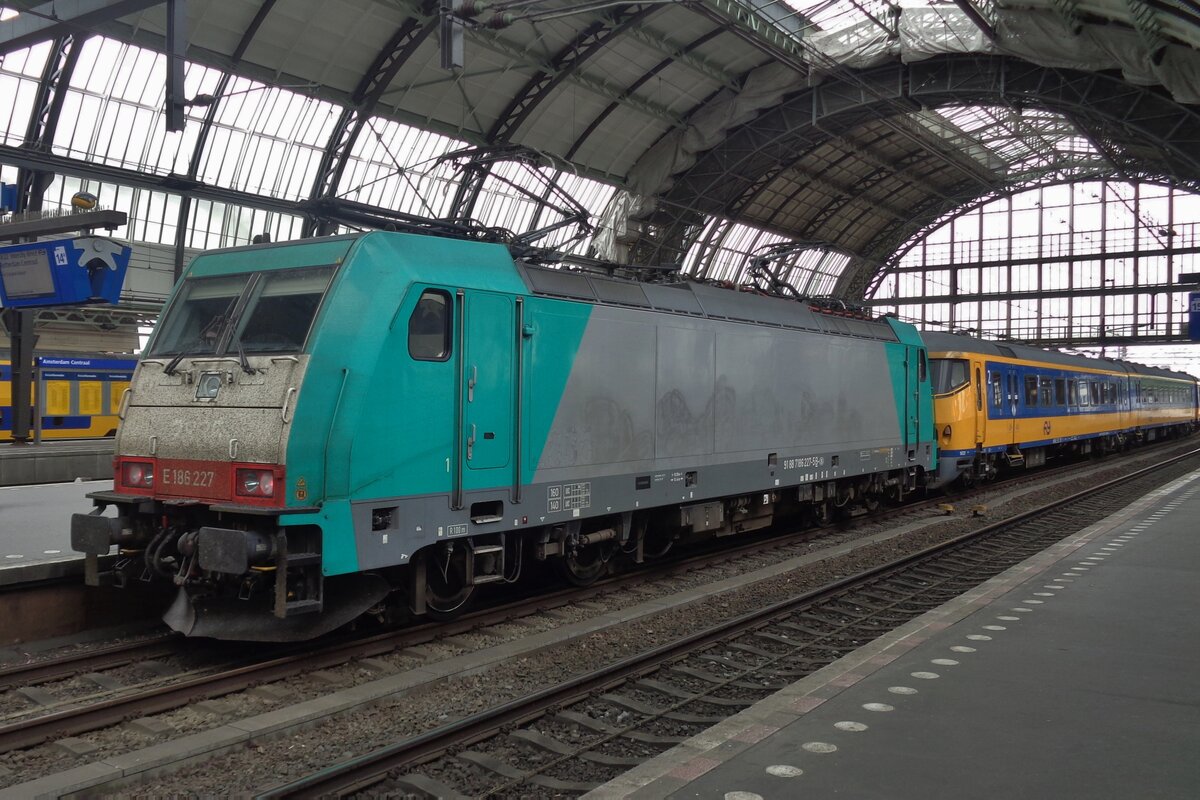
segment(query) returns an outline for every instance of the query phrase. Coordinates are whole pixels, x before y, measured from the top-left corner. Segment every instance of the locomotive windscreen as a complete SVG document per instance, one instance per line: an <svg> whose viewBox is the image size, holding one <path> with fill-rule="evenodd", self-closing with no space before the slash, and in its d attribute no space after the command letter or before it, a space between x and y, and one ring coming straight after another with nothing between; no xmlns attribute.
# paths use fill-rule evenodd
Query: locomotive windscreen
<svg viewBox="0 0 1200 800"><path fill-rule="evenodd" d="M239 315L240 323L230 348L236 350L239 344L247 352L295 352L303 348L309 330L333 272L332 266L265 274L254 289L246 310Z"/></svg>
<svg viewBox="0 0 1200 800"><path fill-rule="evenodd" d="M334 271L332 265L312 268L212 277L189 278L161 321L159 334L151 347L150 356L183 355L219 355L229 352L294 352L302 349L316 313Z"/></svg>
<svg viewBox="0 0 1200 800"><path fill-rule="evenodd" d="M206 278L189 278L159 324L159 333L151 349L150 356L187 354L192 355L214 355L226 325L250 280L250 274Z"/></svg>

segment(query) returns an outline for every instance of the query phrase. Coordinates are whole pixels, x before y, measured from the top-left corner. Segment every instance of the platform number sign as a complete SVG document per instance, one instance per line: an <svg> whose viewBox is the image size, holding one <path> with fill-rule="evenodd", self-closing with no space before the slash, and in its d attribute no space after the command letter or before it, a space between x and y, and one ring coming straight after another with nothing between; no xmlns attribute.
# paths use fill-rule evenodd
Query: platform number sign
<svg viewBox="0 0 1200 800"><path fill-rule="evenodd" d="M1189 322L1188 327L1190 341L1200 341L1200 292L1193 292L1189 294Z"/></svg>

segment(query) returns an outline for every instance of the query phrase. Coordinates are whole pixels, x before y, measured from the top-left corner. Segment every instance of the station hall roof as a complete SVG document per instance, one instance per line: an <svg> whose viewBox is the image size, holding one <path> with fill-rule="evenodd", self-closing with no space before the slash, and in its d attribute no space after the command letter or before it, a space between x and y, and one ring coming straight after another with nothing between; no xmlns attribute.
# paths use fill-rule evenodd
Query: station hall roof
<svg viewBox="0 0 1200 800"><path fill-rule="evenodd" d="M389 142L399 125L430 132L462 152L434 210L426 199L412 209L462 221L479 215L483 188L517 160L612 188L593 197L599 226L587 244L596 255L636 264L682 263L704 275L718 246L736 223L767 231L775 241L816 244L850 256L836 293L859 297L881 265L950 212L1033 185L1096 178L1154 181L1200 189L1200 10L1184 0L958 0L954 2L769 0L516 0L423 2L410 0L60 0L3 4L22 13L0 24L0 54L51 41L41 81L51 100L63 68L91 34L187 59L188 80L173 85L162 72L142 75L148 86L167 86L163 102L184 114L190 127L169 158L101 159L86 148L63 148L53 129L92 125L81 106L65 111L33 102L24 141L0 145L0 161L24 168L108 180L299 215L306 234L389 220L398 202L363 189L371 180L353 167L372 148L393 160L393 182L411 182L418 169ZM284 177L236 178L216 162L280 159L274 151L234 152L244 139L212 135L222 125L269 137L281 114L245 110L246 85L270 87L274 96L309 98L322 109L299 134L311 152ZM525 184L524 191L546 197L556 190ZM548 222L536 214L521 221L529 229Z"/></svg>

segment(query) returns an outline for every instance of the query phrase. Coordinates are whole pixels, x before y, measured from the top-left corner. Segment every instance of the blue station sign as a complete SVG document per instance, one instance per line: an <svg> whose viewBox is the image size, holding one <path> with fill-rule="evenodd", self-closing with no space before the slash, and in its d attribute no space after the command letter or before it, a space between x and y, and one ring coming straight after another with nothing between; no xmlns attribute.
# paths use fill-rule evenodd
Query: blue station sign
<svg viewBox="0 0 1200 800"><path fill-rule="evenodd" d="M30 308L85 304L104 302L117 305L131 256L131 248L113 240L96 236L82 236L75 238L29 243L0 247L0 305L11 308Z"/></svg>

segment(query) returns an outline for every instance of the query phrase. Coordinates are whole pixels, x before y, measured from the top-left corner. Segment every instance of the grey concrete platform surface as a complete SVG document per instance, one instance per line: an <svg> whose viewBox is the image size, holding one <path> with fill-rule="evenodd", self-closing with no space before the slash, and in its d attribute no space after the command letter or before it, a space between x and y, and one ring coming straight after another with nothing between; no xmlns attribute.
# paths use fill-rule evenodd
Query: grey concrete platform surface
<svg viewBox="0 0 1200 800"><path fill-rule="evenodd" d="M17 445L7 442L0 443L0 486L13 486L35 484L69 482L80 478L90 480L112 476L113 439L102 440L44 442L39 444Z"/></svg>
<svg viewBox="0 0 1200 800"><path fill-rule="evenodd" d="M938 798L1090 798L1200 798L1200 470L1177 481L962 596L592 792L587 798L723 798L729 800L832 798L911 800Z"/></svg>
<svg viewBox="0 0 1200 800"><path fill-rule="evenodd" d="M87 492L112 489L112 479L108 480L27 486L0 487L0 586L4 586L82 573L82 556L72 551L70 544L70 520L73 513L89 513L94 506L86 496ZM116 513L111 507L105 512L110 516Z"/></svg>

